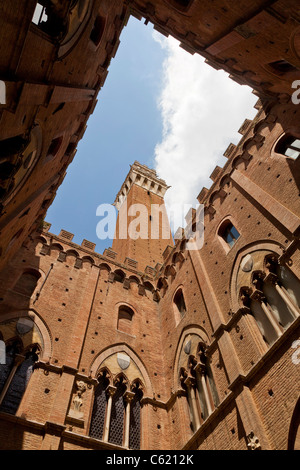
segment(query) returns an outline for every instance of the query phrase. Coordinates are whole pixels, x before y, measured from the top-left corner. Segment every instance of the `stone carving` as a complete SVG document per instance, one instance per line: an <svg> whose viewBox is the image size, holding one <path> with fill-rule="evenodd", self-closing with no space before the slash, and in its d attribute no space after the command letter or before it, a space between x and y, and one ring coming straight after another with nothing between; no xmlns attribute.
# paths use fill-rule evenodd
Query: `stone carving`
<svg viewBox="0 0 300 470"><path fill-rule="evenodd" d="M251 450L261 450L261 446L258 437L254 434L253 430L247 437L248 444L247 445L248 449Z"/></svg>
<svg viewBox="0 0 300 470"><path fill-rule="evenodd" d="M86 390L86 386L84 382L80 381L76 383L77 388L77 392L73 400L73 408L70 409L69 414L70 417L78 419L82 419L83 417L83 413L81 409L83 403L82 396L83 394Z"/></svg>

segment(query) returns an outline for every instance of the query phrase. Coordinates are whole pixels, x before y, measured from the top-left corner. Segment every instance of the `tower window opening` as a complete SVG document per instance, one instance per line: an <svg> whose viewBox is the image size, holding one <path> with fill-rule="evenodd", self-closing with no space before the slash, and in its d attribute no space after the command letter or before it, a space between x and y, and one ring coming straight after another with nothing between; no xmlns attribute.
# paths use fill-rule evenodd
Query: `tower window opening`
<svg viewBox="0 0 300 470"><path fill-rule="evenodd" d="M134 314L133 310L129 307L125 305L124 305L119 308L117 329L125 333L131 334L132 327L132 323Z"/></svg>
<svg viewBox="0 0 300 470"><path fill-rule="evenodd" d="M277 145L275 149L275 152L291 158L296 159L299 157L300 153L300 139L293 136L285 136Z"/></svg>
<svg viewBox="0 0 300 470"><path fill-rule="evenodd" d="M90 37L91 41L93 42L96 47L98 47L101 41L102 36L104 31L105 26L105 22L104 20L101 16L97 16L96 20L95 20L93 28L91 32Z"/></svg>
<svg viewBox="0 0 300 470"><path fill-rule="evenodd" d="M230 248L232 248L240 237L240 234L234 225L228 220L229 221L224 222L220 228L218 234L227 244Z"/></svg>
<svg viewBox="0 0 300 470"><path fill-rule="evenodd" d="M182 318L185 316L186 312L186 306L183 294L182 289L179 289L176 294L174 298L174 303L179 313L181 318Z"/></svg>
<svg viewBox="0 0 300 470"><path fill-rule="evenodd" d="M184 11L188 10L188 9L191 5L193 1L194 0L169 0L169 3L179 10Z"/></svg>

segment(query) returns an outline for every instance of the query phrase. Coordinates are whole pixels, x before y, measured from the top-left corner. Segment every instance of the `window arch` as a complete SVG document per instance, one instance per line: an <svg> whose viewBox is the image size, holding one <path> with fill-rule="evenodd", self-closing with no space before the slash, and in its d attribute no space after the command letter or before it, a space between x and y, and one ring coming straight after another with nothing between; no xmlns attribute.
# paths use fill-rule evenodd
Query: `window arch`
<svg viewBox="0 0 300 470"><path fill-rule="evenodd" d="M175 8L183 12L186 12L190 7L193 2L193 0L168 0L166 1L170 4Z"/></svg>
<svg viewBox="0 0 300 470"><path fill-rule="evenodd" d="M131 387L125 375L119 374L115 379L111 386L111 376L108 370L104 369L100 374L95 392L90 429L90 436L94 438L120 446L136 450L140 450L141 416L141 402L143 395L142 386L139 380L134 380Z"/></svg>
<svg viewBox="0 0 300 470"><path fill-rule="evenodd" d="M290 134L283 136L277 144L275 148L275 152L282 155L290 158L296 160L300 155L300 141L299 137L296 137Z"/></svg>
<svg viewBox="0 0 300 470"><path fill-rule="evenodd" d="M28 270L24 272L23 272L21 276L19 278L14 287L14 290L21 294L31 297L35 290L37 286L38 281L41 276L41 275L38 271L32 270Z"/></svg>
<svg viewBox="0 0 300 470"><path fill-rule="evenodd" d="M187 310L182 288L179 288L175 294L173 299L173 303L175 314L175 319L177 324L179 323L181 319L185 316Z"/></svg>
<svg viewBox="0 0 300 470"><path fill-rule="evenodd" d="M114 281L118 282L123 283L126 277L126 275L123 271L118 269L114 273Z"/></svg>
<svg viewBox="0 0 300 470"><path fill-rule="evenodd" d="M134 313L134 312L129 306L123 305L119 307L118 314L118 318L117 329L125 333L131 334L132 332L132 324Z"/></svg>
<svg viewBox="0 0 300 470"><path fill-rule="evenodd" d="M90 34L90 39L93 44L97 49L100 44L105 28L106 23L105 18L104 18L100 15L98 15L95 20L93 27Z"/></svg>
<svg viewBox="0 0 300 470"><path fill-rule="evenodd" d="M218 230L218 236L222 239L222 243L227 252L228 251L235 245L235 244L240 237L240 234L230 219L225 219L227 220L223 221Z"/></svg>

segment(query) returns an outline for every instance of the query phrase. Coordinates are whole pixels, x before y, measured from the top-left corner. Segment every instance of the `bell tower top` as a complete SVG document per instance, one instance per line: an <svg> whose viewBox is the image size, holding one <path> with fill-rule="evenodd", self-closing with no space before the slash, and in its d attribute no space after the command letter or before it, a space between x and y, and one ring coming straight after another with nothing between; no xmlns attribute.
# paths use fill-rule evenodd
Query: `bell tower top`
<svg viewBox="0 0 300 470"><path fill-rule="evenodd" d="M141 164L136 160L131 166L128 174L122 186L115 199L114 206L119 210L126 198L131 188L134 184L139 186L163 199L167 190L171 187L167 186L166 182L158 177L156 171L152 169L150 169L146 166Z"/></svg>

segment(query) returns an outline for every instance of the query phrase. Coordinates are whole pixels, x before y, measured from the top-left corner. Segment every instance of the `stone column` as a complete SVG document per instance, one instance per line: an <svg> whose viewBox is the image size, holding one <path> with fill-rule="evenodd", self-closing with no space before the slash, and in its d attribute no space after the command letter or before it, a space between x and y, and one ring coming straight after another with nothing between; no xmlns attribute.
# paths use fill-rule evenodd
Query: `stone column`
<svg viewBox="0 0 300 470"><path fill-rule="evenodd" d="M192 377L188 377L184 382L187 388L188 394L188 400L190 404L191 408L192 418L193 418L194 432L195 432L199 429L200 425L199 413L198 412L196 398L194 386L195 385L195 381Z"/></svg>
<svg viewBox="0 0 300 470"><path fill-rule="evenodd" d="M103 440L104 442L108 442L109 436L110 423L112 404L113 396L117 389L113 386L108 386L107 390L108 396L108 400L106 414L104 426Z"/></svg>
<svg viewBox="0 0 300 470"><path fill-rule="evenodd" d="M125 416L124 437L124 447L129 448L130 427L130 419L131 403L135 395L133 392L127 391L124 396L125 401L126 405Z"/></svg>
<svg viewBox="0 0 300 470"><path fill-rule="evenodd" d="M212 414L213 410L211 404L209 393L207 386L205 375L205 367L202 363L198 363L194 368L196 372L197 382L202 385L202 387L204 394L206 404L208 413L208 415Z"/></svg>
<svg viewBox="0 0 300 470"><path fill-rule="evenodd" d="M299 317L299 310L294 304L287 293L282 288L276 281L274 285L276 290L280 296L286 304L290 309L295 317L295 318Z"/></svg>

